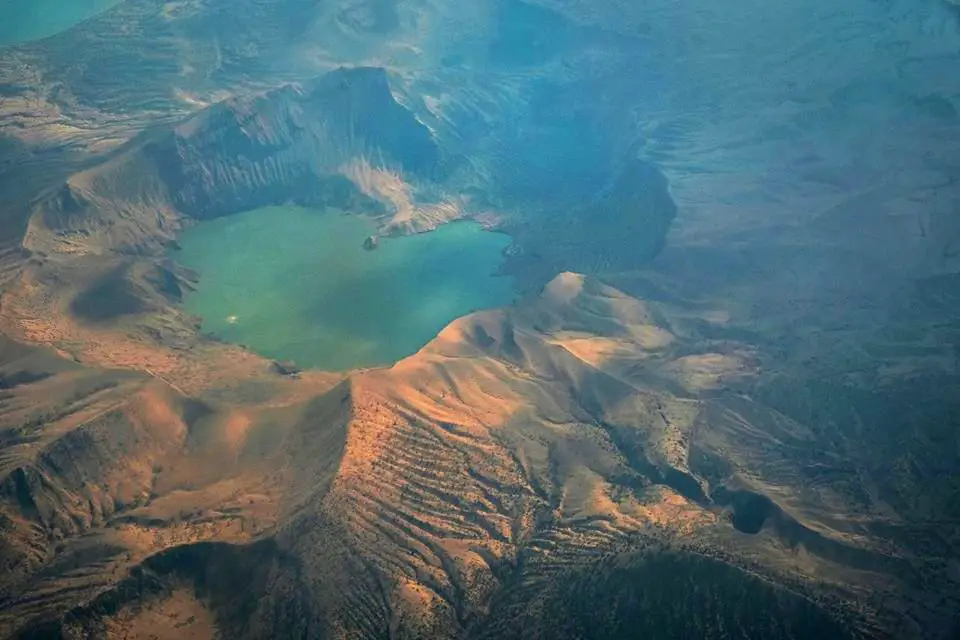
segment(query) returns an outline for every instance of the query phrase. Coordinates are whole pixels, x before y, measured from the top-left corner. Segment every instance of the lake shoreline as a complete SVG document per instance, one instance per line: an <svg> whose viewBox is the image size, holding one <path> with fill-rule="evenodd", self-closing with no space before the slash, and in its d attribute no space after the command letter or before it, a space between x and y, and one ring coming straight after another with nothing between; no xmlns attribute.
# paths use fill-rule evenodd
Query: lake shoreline
<svg viewBox="0 0 960 640"><path fill-rule="evenodd" d="M294 362L302 368L336 371L388 366L420 349L451 321L475 311L509 305L517 295L512 277L501 273L504 254L512 239L505 232L491 233L476 221L460 219L429 232L396 237L380 236L375 249L364 248L368 238L377 231L374 222L360 215L277 205L199 223L184 230L174 260L200 275L194 291L186 295L184 309L202 318L202 332L216 340L241 345L267 358Z"/></svg>

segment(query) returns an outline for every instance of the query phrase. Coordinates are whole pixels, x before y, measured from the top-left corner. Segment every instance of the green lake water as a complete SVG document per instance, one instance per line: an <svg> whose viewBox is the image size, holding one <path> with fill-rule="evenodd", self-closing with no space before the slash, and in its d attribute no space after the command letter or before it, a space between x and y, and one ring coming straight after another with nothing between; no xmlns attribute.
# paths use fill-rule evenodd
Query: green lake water
<svg viewBox="0 0 960 640"><path fill-rule="evenodd" d="M22 42L44 38L65 30L119 3L122 0L0 0L0 45Z"/></svg>
<svg viewBox="0 0 960 640"><path fill-rule="evenodd" d="M510 304L514 295L512 278L494 275L509 237L486 231L474 222L454 222L429 233L399 238L382 238L377 249L364 250L362 241L375 231L371 222L361 217L292 207L271 207L201 223L182 234L177 261L201 274L198 289L185 298L186 310L203 318L203 330L229 342L240 343L267 357L292 360L302 366L331 370L341 370L392 363L417 351L453 319L475 310Z"/></svg>

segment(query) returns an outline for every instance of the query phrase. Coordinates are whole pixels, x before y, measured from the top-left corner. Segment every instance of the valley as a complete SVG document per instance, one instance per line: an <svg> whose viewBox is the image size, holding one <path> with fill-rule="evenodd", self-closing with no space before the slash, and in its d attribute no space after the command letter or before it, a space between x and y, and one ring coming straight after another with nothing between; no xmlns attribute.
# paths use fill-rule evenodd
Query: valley
<svg viewBox="0 0 960 640"><path fill-rule="evenodd" d="M195 0L162 3L130 0L58 34L3 49L0 72L0 637L383 638L545 638L724 637L930 638L952 638L960 594L960 463L959 192L960 90L952 70L960 51L956 6L940 0L760 3L485 0L467 7L442 0Z"/></svg>

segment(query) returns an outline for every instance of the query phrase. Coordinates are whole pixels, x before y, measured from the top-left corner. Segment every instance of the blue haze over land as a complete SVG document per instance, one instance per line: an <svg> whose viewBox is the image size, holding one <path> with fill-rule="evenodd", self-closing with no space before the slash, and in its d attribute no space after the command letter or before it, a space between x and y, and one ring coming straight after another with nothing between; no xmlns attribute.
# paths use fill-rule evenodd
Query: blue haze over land
<svg viewBox="0 0 960 640"><path fill-rule="evenodd" d="M264 535L292 562L273 562L273 547L179 545L159 556L175 590L239 559L268 567L264 575L226 572L208 600L224 637L298 637L356 624L372 637L519 638L525 634L548 638L717 637L808 638L861 637L952 638L960 606L960 108L960 0L129 0L72 30L0 52L0 235L0 276L18 278L4 293L0 320L89 364L142 367L177 400L177 457L222 424L231 444L226 473L250 473L261 496L261 453L292 471L277 475L278 515ZM25 431L3 436L25 456L5 494L22 524L24 558L56 557L61 527L37 520L51 497L66 496L63 521L123 526L210 524L207 491L197 482L196 520L180 518L184 468L220 467L194 456L173 467L152 450L134 460L146 503L131 501L126 483L95 508L87 493L132 474L107 466L115 450L104 446L80 474L74 464L89 442L111 442L121 426L107 410L102 430L59 452L34 436L69 432L53 407ZM361 371L331 391L313 385L327 376L284 379L290 371L204 341L200 331L274 359L336 372L391 364L419 350L450 322L475 310L510 306L515 307L461 323L463 349L432 351L391 370ZM31 40L59 31L109 5L0 0L0 43ZM11 587L21 617L58 595L36 573ZM45 392L0 375L0 419ZM206 357L257 369L206 372ZM72 585L50 610L74 612ZM138 575L135 588L106 595L142 601ZM166 372L146 361L155 352L171 356ZM40 321L50 310L70 309L67 320ZM93 337L92 360L73 335ZM119 610L101 599L86 615ZM247 514L261 518L259 497Z"/></svg>
<svg viewBox="0 0 960 640"><path fill-rule="evenodd" d="M65 30L119 3L121 0L28 0L0 0L0 45L30 41L50 36Z"/></svg>

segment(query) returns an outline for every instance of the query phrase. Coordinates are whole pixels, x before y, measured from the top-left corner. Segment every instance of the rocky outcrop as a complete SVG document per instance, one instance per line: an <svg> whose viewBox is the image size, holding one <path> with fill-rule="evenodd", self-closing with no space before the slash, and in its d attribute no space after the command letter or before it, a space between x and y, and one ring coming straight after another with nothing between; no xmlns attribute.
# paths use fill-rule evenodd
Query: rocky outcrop
<svg viewBox="0 0 960 640"><path fill-rule="evenodd" d="M35 629L122 626L151 607L171 606L177 589L197 590L221 633L240 638L320 633L335 629L373 638L391 628L435 638L509 637L514 626L539 629L545 637L576 637L584 625L598 625L604 637L630 637L618 630L637 608L672 628L706 636L735 622L763 637L798 638L818 628L838 638L861 631L891 613L851 594L867 579L886 597L909 585L910 561L883 549L897 543L872 530L884 522L872 503L848 506L851 520L837 520L832 505L838 493L872 485L847 473L840 444L748 397L708 390L691 391L676 362L713 355L677 330L671 308L633 298L590 278L568 272L553 279L540 295L509 309L482 312L455 321L423 350L391 368L359 371L329 390L293 407L264 406L263 429L220 442L210 437L219 414L207 404L178 402L177 415L189 432L181 453L153 463L150 503L125 508L108 522L121 530L149 525L158 539L176 527L168 506L174 504L192 527L234 516L248 522L271 503L278 511L276 525L238 546L193 541L132 563L132 571L94 597L74 600L63 617L46 613ZM9 496L23 495L16 515L24 518L49 508L39 479L11 475ZM238 468L264 482L227 508L198 509L220 486L235 492ZM70 496L89 475L83 456L75 464L55 456L61 475L41 467ZM600 619L576 595L614 598L624 610ZM646 594L647 572L671 576L663 585L674 605L665 614L662 596ZM116 423L116 448L151 451L151 440L132 448L123 423ZM202 446L237 449L217 467ZM728 367L750 372L750 360L728 349ZM224 419L225 434L248 429L240 419ZM816 570L831 571L831 582L810 580ZM10 601L15 613L30 605L27 597ZM103 444L88 447L92 457L107 449ZM722 598L721 593L739 593L745 600ZM249 400L236 411L251 411Z"/></svg>
<svg viewBox="0 0 960 640"><path fill-rule="evenodd" d="M285 87L258 97L218 104L183 123L159 141L149 143L143 151L154 160L178 210L202 219L289 200L309 206L331 206L354 211L369 211L376 207L336 170L355 158L373 159L379 166L414 175L427 177L440 168L440 152L429 131L392 98L385 70L374 68L339 69L306 84Z"/></svg>
<svg viewBox="0 0 960 640"><path fill-rule="evenodd" d="M156 621L137 595L168 604L184 589L223 636L504 637L519 627L544 636L613 637L659 623L696 638L743 625L759 636L839 635L835 622L866 637L948 637L957 606L957 358L957 75L951 71L959 44L955 8L938 0L781 0L769 3L655 0L428 1L202 0L180 4L132 0L68 35L5 53L0 62L0 122L17 143L4 145L4 175L2 236L19 240L21 212L33 213L25 234L33 265L4 292L0 318L31 339L165 376L206 400L188 405L157 380L146 397L133 388L71 400L75 370L6 367L0 385L1 571L9 598L0 602L1 634L35 616L78 624L77 634ZM317 371L287 376L238 348L215 360L200 347L183 366L140 333L117 330L167 312L186 282L141 267L166 250L184 222L287 201L376 213L394 206L396 231L418 231L480 210L517 240L508 267L538 299L455 322L422 352L391 369L360 372L332 391L316 387ZM392 70L347 69L314 78L337 57L388 64ZM47 155L51 141L91 156ZM196 545L205 538L242 545Z"/></svg>
<svg viewBox="0 0 960 640"><path fill-rule="evenodd" d="M286 360L284 361L273 361L271 364L271 369L276 373L283 376L287 376L296 377L302 372L302 368L292 361Z"/></svg>
<svg viewBox="0 0 960 640"><path fill-rule="evenodd" d="M303 206L343 209L354 213L383 213L386 205L363 193L342 171L344 166L360 160L375 168L427 181L442 170L442 155L429 130L392 97L386 72L379 68L339 69L304 84L285 86L258 96L228 100L204 110L175 127L145 134L113 159L71 177L63 187L37 204L26 245L58 249L62 252L162 252L172 240L182 217L204 219L290 201Z"/></svg>

